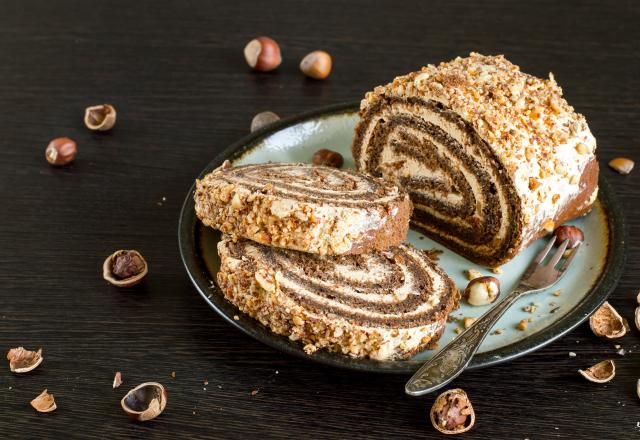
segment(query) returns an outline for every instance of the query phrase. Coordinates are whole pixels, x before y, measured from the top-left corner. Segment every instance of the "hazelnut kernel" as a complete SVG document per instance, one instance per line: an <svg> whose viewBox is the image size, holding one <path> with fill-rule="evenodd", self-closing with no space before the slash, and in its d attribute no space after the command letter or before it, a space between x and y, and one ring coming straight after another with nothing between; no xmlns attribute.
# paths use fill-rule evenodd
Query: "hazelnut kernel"
<svg viewBox="0 0 640 440"><path fill-rule="evenodd" d="M470 317L465 317L463 320L463 325L465 329L469 328L476 320L478 318Z"/></svg>
<svg viewBox="0 0 640 440"><path fill-rule="evenodd" d="M244 51L245 60L249 66L255 70L266 72L274 70L280 65L282 60L279 45L272 39L266 36L262 36L252 40L245 46Z"/></svg>
<svg viewBox="0 0 640 440"><path fill-rule="evenodd" d="M74 160L77 152L77 147L76 142L69 138L65 137L61 137L52 140L48 145L45 152L45 159L52 165L59 166L68 164Z"/></svg>
<svg viewBox="0 0 640 440"><path fill-rule="evenodd" d="M326 166L336 168L341 168L344 162L343 156L339 153L328 149L320 149L314 153L312 160L312 164L318 166Z"/></svg>
<svg viewBox="0 0 640 440"><path fill-rule="evenodd" d="M322 80L327 78L331 72L332 68L332 60L330 55L324 51L313 51L305 56L300 63L300 69L302 73L308 77L318 80Z"/></svg>
<svg viewBox="0 0 640 440"><path fill-rule="evenodd" d="M477 278L470 281L464 291L464 296L468 303L475 306L480 306L492 303L497 299L500 293L500 283L497 278L489 276L485 276Z"/></svg>
<svg viewBox="0 0 640 440"><path fill-rule="evenodd" d="M275 113L270 111L266 111L256 114L253 118L250 127L250 131L253 132L257 130L275 122L281 118Z"/></svg>
<svg viewBox="0 0 640 440"><path fill-rule="evenodd" d="M589 149L586 145L582 143L578 143L575 148L578 153L582 155L587 154L589 153Z"/></svg>
<svg viewBox="0 0 640 440"><path fill-rule="evenodd" d="M572 249L576 247L580 242L584 241L584 235L582 231L578 228L574 226L567 225L563 225L555 229L554 234L556 238L556 245L560 245L562 243L566 240L570 240L568 244L567 249Z"/></svg>
<svg viewBox="0 0 640 440"><path fill-rule="evenodd" d="M115 125L117 113L113 106L109 104L103 104L101 105L92 106L86 108L85 113L84 122L87 127L88 128L95 131L108 131Z"/></svg>
<svg viewBox="0 0 640 440"><path fill-rule="evenodd" d="M632 170L634 166L634 161L626 158L619 157L611 160L608 164L609 166L619 173L624 175L629 174Z"/></svg>

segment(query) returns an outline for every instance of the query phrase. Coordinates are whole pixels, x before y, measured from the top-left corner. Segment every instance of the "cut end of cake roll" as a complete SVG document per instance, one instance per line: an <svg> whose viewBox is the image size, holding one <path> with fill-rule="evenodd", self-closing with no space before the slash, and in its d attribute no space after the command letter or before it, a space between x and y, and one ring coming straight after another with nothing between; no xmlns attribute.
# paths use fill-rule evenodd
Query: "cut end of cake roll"
<svg viewBox="0 0 640 440"><path fill-rule="evenodd" d="M505 263L531 242L563 223L588 212L597 197L598 165L595 156L596 142L584 118L566 102L552 74L545 80L526 74L502 56L485 56L473 53L468 57L425 67L421 71L398 77L391 83L368 92L361 104L360 119L352 148L357 169L401 185L409 192L414 204L413 225L472 261L492 267Z"/></svg>
<svg viewBox="0 0 640 440"><path fill-rule="evenodd" d="M278 247L325 255L356 254L384 249L401 243L407 235L412 208L408 194L393 184L356 171L304 164L270 163L232 167L227 163L197 182L194 198L196 215L204 224L236 236L250 239L260 243Z"/></svg>
<svg viewBox="0 0 640 440"><path fill-rule="evenodd" d="M236 241L226 234L218 244L221 266L216 281L227 299L243 312L256 319L276 333L300 342L309 354L321 348L355 357L366 357L379 360L402 359L409 357L436 341L442 333L449 313L458 303L460 295L453 282L426 253L408 245L402 245L383 251L359 255L323 256L276 248L241 239Z"/></svg>

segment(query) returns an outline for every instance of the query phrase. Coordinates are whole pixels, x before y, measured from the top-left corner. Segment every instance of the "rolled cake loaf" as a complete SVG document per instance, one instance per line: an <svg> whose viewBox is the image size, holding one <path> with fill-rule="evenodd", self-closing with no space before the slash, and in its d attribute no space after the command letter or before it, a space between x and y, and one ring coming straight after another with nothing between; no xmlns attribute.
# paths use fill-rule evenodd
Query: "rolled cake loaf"
<svg viewBox="0 0 640 440"><path fill-rule="evenodd" d="M325 256L269 247L244 239L234 240L225 234L217 247L222 263L216 280L226 298L243 312L258 320L274 332L302 342L308 354L322 348L356 357L368 357L381 360L405 358L412 355L440 337L448 314L458 303L459 293L451 279L425 253L409 245L402 245L383 251L357 255Z"/></svg>
<svg viewBox="0 0 640 440"><path fill-rule="evenodd" d="M356 254L389 247L400 243L406 238L412 207L408 194L393 184L355 171L302 164L272 163L232 167L227 163L198 181L194 197L196 214L204 224L228 233L273 246L321 254Z"/></svg>
<svg viewBox="0 0 640 440"><path fill-rule="evenodd" d="M484 56L473 53L468 57L425 67L421 71L398 77L391 83L368 92L361 104L360 117L353 145L353 153L358 169L400 184L409 192L414 204L413 225L428 235L473 261L489 266L497 266L513 258L522 248L562 223L589 211L597 196L598 166L595 156L596 142L583 116L566 103L552 73L547 81L524 73L502 56Z"/></svg>

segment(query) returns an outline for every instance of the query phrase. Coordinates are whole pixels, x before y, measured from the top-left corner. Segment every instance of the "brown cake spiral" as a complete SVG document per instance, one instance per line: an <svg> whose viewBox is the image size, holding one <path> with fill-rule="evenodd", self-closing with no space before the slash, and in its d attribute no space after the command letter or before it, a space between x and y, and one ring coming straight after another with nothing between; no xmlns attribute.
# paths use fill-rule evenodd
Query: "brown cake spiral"
<svg viewBox="0 0 640 440"><path fill-rule="evenodd" d="M412 224L430 236L470 259L481 264L496 266L508 261L529 243L558 225L589 210L596 198L598 169L594 154L595 142L584 119L567 104L552 76L546 81L525 74L501 56L491 57L473 54L467 58L461 58L397 78L391 83L367 94L361 105L360 119L353 145L353 155L358 169L398 184L408 191L414 204Z"/></svg>
<svg viewBox="0 0 640 440"><path fill-rule="evenodd" d="M232 167L227 163L197 182L197 188L194 196L196 213L203 223L225 232L274 246L321 254L356 254L399 244L405 237L411 212L411 203L407 194L395 185L356 171L301 164L269 163Z"/></svg>
<svg viewBox="0 0 640 440"><path fill-rule="evenodd" d="M444 326L447 315L457 303L459 295L455 285L427 254L409 245L402 245L383 251L359 255L323 256L269 247L246 240L234 241L227 236L217 245L222 264L217 280L226 297L241 310L269 327L275 332L303 342L307 351L325 348L358 357L366 356L378 359L399 358L410 356L438 338Z"/></svg>

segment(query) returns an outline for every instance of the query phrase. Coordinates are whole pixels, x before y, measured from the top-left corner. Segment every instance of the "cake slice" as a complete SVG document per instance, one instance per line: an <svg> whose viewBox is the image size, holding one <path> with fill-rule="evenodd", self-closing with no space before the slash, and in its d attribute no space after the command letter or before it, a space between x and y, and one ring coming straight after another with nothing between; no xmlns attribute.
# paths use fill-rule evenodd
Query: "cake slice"
<svg viewBox="0 0 640 440"><path fill-rule="evenodd" d="M589 211L598 194L598 164L595 156L596 142L584 118L566 102L552 74L545 80L527 74L501 56L485 56L473 53L468 57L425 67L420 71L398 77L391 83L368 92L361 104L360 117L353 146L353 154L357 169L399 184L409 192L414 204L412 225L476 263L494 267L510 260L532 241L551 231L557 226Z"/></svg>
<svg viewBox="0 0 640 440"><path fill-rule="evenodd" d="M226 298L243 312L256 319L276 333L301 342L309 354L321 348L355 357L367 357L380 360L407 358L435 342L442 334L448 314L458 303L459 293L453 282L425 252L405 244L382 251L358 255L324 256L270 247L242 239L235 241L228 235L224 235L217 248L222 262L216 281Z"/></svg>
<svg viewBox="0 0 640 440"><path fill-rule="evenodd" d="M392 184L356 171L304 164L270 163L233 167L227 162L197 182L194 198L196 215L204 224L228 233L264 244L312 253L334 255L363 253L400 244L406 237L412 206L408 194Z"/></svg>

